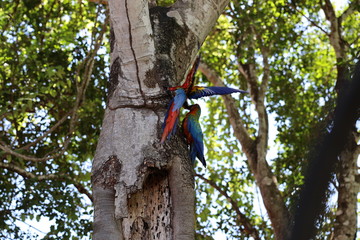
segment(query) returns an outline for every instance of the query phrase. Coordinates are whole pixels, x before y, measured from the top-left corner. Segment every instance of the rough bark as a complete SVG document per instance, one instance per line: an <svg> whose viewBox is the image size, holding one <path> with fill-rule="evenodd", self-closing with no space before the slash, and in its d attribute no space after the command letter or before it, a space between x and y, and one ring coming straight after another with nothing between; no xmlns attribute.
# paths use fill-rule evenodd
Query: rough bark
<svg viewBox="0 0 360 240"><path fill-rule="evenodd" d="M248 81L251 97L255 105L259 120L258 133L255 140L251 138L242 121L234 100L231 96L223 96L224 102L228 113L231 126L233 127L235 136L241 144L243 152L246 154L250 169L254 176L259 187L265 207L268 213L274 231L275 239L281 240L286 238L289 233L289 221L290 223L289 213L285 205L284 200L277 186L277 181L266 160L267 145L268 139L268 123L267 114L264 103L265 93L267 87L268 75L268 63L264 60L265 71L262 83L258 85L257 77L255 71L255 66L250 65L246 71L242 66L240 70ZM202 62L199 68L209 81L216 86L224 86L224 84L214 71L213 71Z"/></svg>
<svg viewBox="0 0 360 240"><path fill-rule="evenodd" d="M347 145L340 155L340 159L341 159L337 176L338 186L338 198L337 202L338 206L336 213L336 217L334 227L334 239L339 240L350 240L354 239L357 231L357 196L359 189L358 185L355 178L356 174L356 163L358 156L358 147L353 135L348 140Z"/></svg>
<svg viewBox="0 0 360 240"><path fill-rule="evenodd" d="M104 117L102 129L93 163L92 178L95 211L94 216L94 239L194 239L194 202L194 174L188 155L187 147L181 137L177 136L162 146L159 142L162 122L170 94L165 91L164 87L178 85L182 79L205 38L228 1L179 1L173 6L168 8L160 7L149 8L147 0L114 0L109 2L111 26L110 34L111 58L108 104Z"/></svg>

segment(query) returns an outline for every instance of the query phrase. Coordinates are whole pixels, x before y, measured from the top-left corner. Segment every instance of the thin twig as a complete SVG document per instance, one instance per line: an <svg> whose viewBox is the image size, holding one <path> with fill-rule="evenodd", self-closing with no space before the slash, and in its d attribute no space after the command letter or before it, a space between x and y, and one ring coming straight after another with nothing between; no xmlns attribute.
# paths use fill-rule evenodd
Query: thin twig
<svg viewBox="0 0 360 240"><path fill-rule="evenodd" d="M242 231L251 236L256 240L260 240L259 234L257 230L247 217L242 213L241 212L236 201L229 196L229 194L215 183L215 182L206 178L203 175L197 174L194 175L198 177L204 181L209 184L215 189L228 200L231 205L233 210L236 212L238 224L243 226L244 228Z"/></svg>
<svg viewBox="0 0 360 240"><path fill-rule="evenodd" d="M242 145L250 148L251 145L253 145L254 141L250 136L240 115L236 107L235 101L231 96L227 96L223 95L222 97L224 101L227 111L229 115L230 122L232 122L232 125L234 129L234 133ZM208 66L205 63L201 62L199 66L199 71L201 71L207 78L210 82L216 86L224 86L223 82L214 70L213 70Z"/></svg>
<svg viewBox="0 0 360 240"><path fill-rule="evenodd" d="M29 227L39 232L40 233L45 235L46 233L42 231L28 223L27 223L21 219L17 217L13 216L16 220L22 222L23 223Z"/></svg>
<svg viewBox="0 0 360 240"><path fill-rule="evenodd" d="M70 114L72 114L73 109L67 113L52 127L41 136L35 140L19 148L19 150L27 150L32 146L36 145L38 143L43 139L50 134L55 130L64 122L65 122Z"/></svg>
<svg viewBox="0 0 360 240"><path fill-rule="evenodd" d="M103 24L102 29L100 33L95 42L94 49L90 51L89 55L79 66L85 66L85 70L83 76L83 80L78 90L75 103L73 109L59 120L54 126L33 142L26 145L18 149L14 150L4 142L0 141L0 149L6 153L22 159L27 161L38 162L44 162L48 160L56 158L62 155L66 150L71 140L71 136L72 136L75 130L75 126L78 119L78 110L84 101L87 87L90 81L93 69L94 63L94 59L102 43L103 37L107 29L108 21L108 16ZM69 130L65 138L65 140L61 149L55 149L50 153L45 154L44 157L37 157L19 153L18 150L25 150L39 142L48 135L52 132L65 121L71 113L71 116ZM80 72L79 68L77 72Z"/></svg>
<svg viewBox="0 0 360 240"><path fill-rule="evenodd" d="M329 36L329 33L320 26L315 22L308 17L301 11L297 9L295 5L291 4L287 4L297 12L303 16L307 20L314 26L324 33L325 35Z"/></svg>
<svg viewBox="0 0 360 240"><path fill-rule="evenodd" d="M67 180L71 182L77 189L80 193L85 194L92 202L93 200L92 194L83 186L83 185L67 175L57 174L36 175L30 172L26 171L26 170L11 163L6 163L0 162L0 168L4 168L17 173L23 177L26 178L33 179L37 179L38 181L53 180Z"/></svg>
<svg viewBox="0 0 360 240"><path fill-rule="evenodd" d="M340 22L340 25L343 20L344 20L356 10L356 7L360 5L360 0L355 0L357 1L352 1L349 5L348 7L338 18Z"/></svg>

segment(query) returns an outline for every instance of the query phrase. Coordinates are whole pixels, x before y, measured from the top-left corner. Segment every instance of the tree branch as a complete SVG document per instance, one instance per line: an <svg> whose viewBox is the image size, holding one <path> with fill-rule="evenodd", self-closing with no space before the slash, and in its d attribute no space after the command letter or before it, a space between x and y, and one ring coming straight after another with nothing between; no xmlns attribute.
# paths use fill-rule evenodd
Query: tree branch
<svg viewBox="0 0 360 240"><path fill-rule="evenodd" d="M265 95L267 90L269 78L270 76L270 68L268 60L269 49L267 47L263 46L260 49L262 54L263 62L263 76L262 81L259 87L258 96L257 100L255 104L256 110L258 114L259 119L258 136L258 146L262 149L258 152L264 155L263 159L265 160L266 159L266 155L268 142L268 133L269 129L268 122L268 117L265 105ZM254 76L250 78L256 78L256 76Z"/></svg>
<svg viewBox="0 0 360 240"><path fill-rule="evenodd" d="M297 12L303 16L305 18L307 18L305 19L311 23L311 25L312 25L317 28L321 31L326 35L328 36L330 34L319 25L308 17L301 11L296 8L295 4L287 4Z"/></svg>
<svg viewBox="0 0 360 240"><path fill-rule="evenodd" d="M234 130L234 134L240 143L243 151L246 155L248 160L250 169L254 176L261 192L262 197L274 230L276 239L285 239L288 233L289 219L289 214L280 191L277 186L276 178L272 172L266 160L266 156L268 139L268 123L267 114L264 101L269 75L269 64L267 61L267 51L264 47L263 51L264 57L264 75L263 82L259 84L254 63L244 64L240 64L240 70L247 80L250 89L250 93L258 114L259 120L259 126L258 135L256 140L251 139L241 119L234 100L229 96L222 96L224 100L231 124ZM212 71L202 62L199 67L200 71L215 85L221 85L221 81L214 71ZM260 94L260 88L262 92Z"/></svg>
<svg viewBox="0 0 360 240"><path fill-rule="evenodd" d="M257 82L256 72L254 63L249 63L245 64L238 61L238 69L241 74L245 79L247 83L249 89L252 102L255 104L257 103L259 95L259 86Z"/></svg>
<svg viewBox="0 0 360 240"><path fill-rule="evenodd" d="M67 180L71 182L77 189L80 193L85 194L92 202L93 200L92 194L83 186L83 185L67 175L50 174L44 175L36 175L30 172L29 172L22 168L10 163L6 163L0 162L0 168L8 169L9 170L17 173L23 177L26 178L31 179L35 179L39 181L52 180Z"/></svg>
<svg viewBox="0 0 360 240"><path fill-rule="evenodd" d="M198 39L198 43L202 43L215 24L219 16L223 11L226 6L231 1L227 0L201 0L193 1L181 0L177 0L171 9L175 12L177 12L181 15L176 19L182 24L186 24L191 31L196 35Z"/></svg>
<svg viewBox="0 0 360 240"><path fill-rule="evenodd" d="M321 4L321 8L322 8L327 20L330 22L330 30L329 38L331 46L333 47L335 52L337 64L337 79L335 89L338 94L345 80L345 77L347 73L346 61L347 59L347 47L349 44L342 38L341 25L341 21L336 16L335 11L330 0L320 0L326 2L323 4Z"/></svg>
<svg viewBox="0 0 360 240"><path fill-rule="evenodd" d="M11 147L4 143L5 142L0 141L0 149L6 153L14 156L27 161L38 162L43 162L53 158L55 158L62 154L64 152L60 152L51 156L46 156L49 154L47 154L43 157L39 158L39 157L25 155L20 153L16 152L16 150L12 150Z"/></svg>
<svg viewBox="0 0 360 240"><path fill-rule="evenodd" d="M344 20L356 10L358 9L356 8L360 8L360 0L354 0L356 1L352 1L349 5L347 9L340 15L338 19L339 19L340 24L341 24L343 20Z"/></svg>
<svg viewBox="0 0 360 240"><path fill-rule="evenodd" d="M328 20L332 23L331 24L337 25L338 24L334 22L338 20L337 19L336 16L335 11L330 0L324 0L325 3L323 4L321 4L321 6L323 10L327 20ZM322 0L321 1L322 3Z"/></svg>
<svg viewBox="0 0 360 240"><path fill-rule="evenodd" d="M197 174L194 175L198 177L210 185L215 189L222 195L224 196L231 205L237 216L237 223L239 226L241 225L245 228L240 230L245 232L248 235L252 237L256 240L260 240L259 234L257 230L248 218L242 213L241 212L236 201L230 197L228 193L220 187L213 181L206 178L203 175Z"/></svg>
<svg viewBox="0 0 360 240"><path fill-rule="evenodd" d="M248 83L249 80L249 76L245 70L245 65L240 63L239 61L238 65L238 69L239 71L243 76Z"/></svg>
<svg viewBox="0 0 360 240"><path fill-rule="evenodd" d="M268 61L269 53L269 48L264 46L263 45L260 49L262 55L263 61L263 65L264 69L263 72L263 76L261 84L260 83L259 98L263 98L264 100L267 89L270 76L270 66Z"/></svg>
<svg viewBox="0 0 360 240"><path fill-rule="evenodd" d="M99 4L108 5L108 1L106 0L87 0L90 2L98 3Z"/></svg>
<svg viewBox="0 0 360 240"><path fill-rule="evenodd" d="M38 143L43 139L50 134L55 130L64 122L65 122L70 114L72 114L73 110L72 110L67 113L52 127L41 136L35 140L19 148L19 150L27 150L32 146L36 145Z"/></svg>
<svg viewBox="0 0 360 240"><path fill-rule="evenodd" d="M109 24L109 14L107 14L100 33L99 34L96 40L92 51L90 51L88 56L86 58L82 64L80 64L77 70L75 78L76 82L80 75L80 71L83 65L85 65L85 69L81 79L83 79L80 86L77 88L77 92L76 101L74 105L74 108L70 123L69 134L72 134L74 130L75 124L76 123L78 118L77 113L77 111L85 100L85 96L86 90L90 81L92 72L93 70L94 63L94 59L102 43L103 37L106 32L108 24Z"/></svg>
<svg viewBox="0 0 360 240"><path fill-rule="evenodd" d="M58 175L52 174L42 175L38 176L19 167L15 165L10 163L6 163L0 162L0 168L4 168L12 171L17 173L23 177L26 178L35 178L39 180L39 181L50 180L58 179L59 178Z"/></svg>
<svg viewBox="0 0 360 240"><path fill-rule="evenodd" d="M101 32L99 34L94 44L93 48L83 62L79 64L75 78L76 82L79 77L80 71L83 67L85 68L84 72L82 76L83 81L81 82L80 86L77 86L77 92L76 101L73 107L73 109L63 116L55 125L34 141L25 145L17 150L12 150L13 149L2 141L0 141L0 149L6 153L22 159L27 161L38 162L44 162L48 160L56 158L62 155L66 150L71 140L71 136L73 135L78 118L78 111L85 99L85 95L87 87L90 81L93 69L95 57L102 43L103 37L106 31L109 20L108 15L102 26ZM24 154L18 153L18 150L26 150L38 143L52 132L64 122L71 113L69 130L66 136L66 138L61 149L53 149L55 150L46 154L41 158Z"/></svg>
<svg viewBox="0 0 360 240"><path fill-rule="evenodd" d="M254 141L250 136L242 120L238 111L237 110L235 102L233 98L229 96L223 95L222 95L227 111L229 115L229 119L234 129L234 133L237 138L240 142L242 146L249 149L254 143ZM218 75L204 63L202 61L199 66L199 71L201 71L207 78L210 82L216 86L225 86L224 84Z"/></svg>

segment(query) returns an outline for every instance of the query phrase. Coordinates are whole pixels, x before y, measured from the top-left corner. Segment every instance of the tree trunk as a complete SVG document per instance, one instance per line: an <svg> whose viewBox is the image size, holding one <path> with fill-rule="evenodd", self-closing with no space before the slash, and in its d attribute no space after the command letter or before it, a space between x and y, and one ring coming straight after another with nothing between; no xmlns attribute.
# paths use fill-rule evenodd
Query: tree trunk
<svg viewBox="0 0 360 240"><path fill-rule="evenodd" d="M204 0L193 3L189 1L177 1L171 8L159 7L149 8L147 0L111 0L109 4L111 27L110 33L111 61L108 102L101 132L93 163L92 179L95 210L93 239L194 239L195 213L194 173L188 155L187 146L179 134L162 146L159 142L162 123L167 104L172 96L163 89L180 83L203 41L229 0L217 1Z"/></svg>
<svg viewBox="0 0 360 240"><path fill-rule="evenodd" d="M339 164L339 168L337 176L338 184L338 205L336 213L336 218L334 226L334 235L336 240L351 240L355 239L357 228L357 198L358 188L355 177L356 175L356 163L358 156L357 145L353 135L348 140L346 148L342 152L340 156L341 160Z"/></svg>
<svg viewBox="0 0 360 240"><path fill-rule="evenodd" d="M334 227L334 239L339 240L352 240L355 238L357 227L357 199L358 187L355 180L356 174L356 163L359 153L357 143L353 136L357 135L357 130L354 124L352 136L348 138L345 149L341 152L340 157L339 166L337 170L338 190L338 204ZM351 2L347 11L347 15L342 14L338 18L330 0L325 0L321 6L330 25L329 41L334 50L336 56L337 70L337 79L335 89L338 95L346 88L349 83L349 76L347 60L348 45L342 37L342 22L350 13L354 11L354 6L358 5L358 1L353 1Z"/></svg>

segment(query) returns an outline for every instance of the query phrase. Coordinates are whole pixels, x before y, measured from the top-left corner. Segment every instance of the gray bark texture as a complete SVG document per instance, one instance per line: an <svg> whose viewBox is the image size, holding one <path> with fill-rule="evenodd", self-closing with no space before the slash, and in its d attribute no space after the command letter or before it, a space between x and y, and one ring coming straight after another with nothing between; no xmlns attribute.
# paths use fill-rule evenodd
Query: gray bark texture
<svg viewBox="0 0 360 240"><path fill-rule="evenodd" d="M148 0L110 0L109 4L111 28L110 32L111 60L108 101L101 132L92 167L92 181L95 210L93 240L108 239L112 240L133 239L194 239L195 213L194 172L188 156L188 148L179 133L165 144L160 145L161 126L168 103L172 96L164 88L179 85L183 79L199 48L229 0L221 0L177 1L172 7L149 7Z"/></svg>

